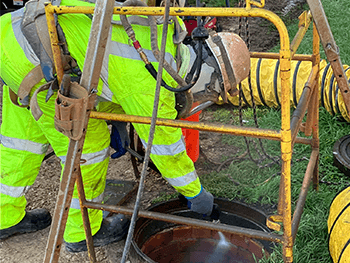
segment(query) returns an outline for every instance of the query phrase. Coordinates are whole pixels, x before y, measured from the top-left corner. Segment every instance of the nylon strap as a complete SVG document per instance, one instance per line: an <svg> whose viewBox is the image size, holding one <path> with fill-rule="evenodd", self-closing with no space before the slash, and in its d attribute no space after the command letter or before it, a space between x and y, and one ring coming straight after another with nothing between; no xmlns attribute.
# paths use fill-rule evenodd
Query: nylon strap
<svg viewBox="0 0 350 263"><path fill-rule="evenodd" d="M9 94L11 102L16 106L23 108L27 107L29 105L20 105L18 102L18 97L16 93L11 90L11 88L9 88Z"/></svg>
<svg viewBox="0 0 350 263"><path fill-rule="evenodd" d="M31 89L44 78L40 65L38 65L29 72L22 81L18 90L18 96L22 101L25 97L29 96Z"/></svg>
<svg viewBox="0 0 350 263"><path fill-rule="evenodd" d="M28 74L21 82L18 92L18 97L22 100L28 96L32 88L44 78L48 82L53 80L55 72L54 62L51 45L45 13L44 3L48 0L32 0L26 4L26 9L21 26L22 32L25 37L33 49L34 52L40 60L40 65L36 67L31 71ZM77 64L73 57L71 57L66 44L66 40L62 29L58 23L57 26L57 31L60 42L63 43L61 55L64 69L68 70L77 66ZM60 5L61 0L52 0L52 5Z"/></svg>
<svg viewBox="0 0 350 263"><path fill-rule="evenodd" d="M46 34L49 39L44 6L44 0L37 0L39 1L32 0L27 3L23 18L21 25L21 29L23 34L28 41L37 57L39 58L42 71L46 81L51 81L54 77L52 56L52 52L50 45L49 46L50 48L44 47L42 41ZM40 26L36 24L39 22Z"/></svg>
<svg viewBox="0 0 350 263"><path fill-rule="evenodd" d="M225 48L222 42L221 37L217 36L213 36L215 37L212 37L213 42L219 47L221 53L221 57L225 66L225 69L228 77L231 83L230 82L231 88L236 81L234 74L233 69L228 56Z"/></svg>
<svg viewBox="0 0 350 263"><path fill-rule="evenodd" d="M36 121L38 121L40 117L41 117L43 113L40 108L38 104L37 97L38 93L45 90L49 89L53 82L53 81L46 83L38 88L39 89L36 89L33 95L33 96L30 101L30 109L33 116Z"/></svg>

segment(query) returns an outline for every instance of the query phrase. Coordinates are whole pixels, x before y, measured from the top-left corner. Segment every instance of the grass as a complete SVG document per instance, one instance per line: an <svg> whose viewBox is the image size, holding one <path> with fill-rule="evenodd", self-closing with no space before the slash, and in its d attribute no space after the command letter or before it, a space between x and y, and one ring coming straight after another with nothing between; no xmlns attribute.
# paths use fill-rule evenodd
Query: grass
<svg viewBox="0 0 350 263"><path fill-rule="evenodd" d="M340 49L340 56L343 64L350 64L350 46L346 43L350 36L349 30L344 30L344 25L348 25L350 22L350 17L346 14L350 10L348 1L344 0L322 0L322 4L333 35L335 40L337 44ZM313 30L309 29L304 38L298 49L297 53L304 54L312 54L312 31ZM287 26L290 38L292 40L298 30L298 23L295 22L293 23L288 22L289 25ZM321 55L321 58L326 59L325 53L323 48L321 47L320 51ZM277 46L270 51L279 52L279 46ZM309 10L308 6L306 3L303 8L305 10Z"/></svg>
<svg viewBox="0 0 350 263"><path fill-rule="evenodd" d="M338 117L330 115L324 108L320 108L319 128L320 138L320 149L319 172L321 181L329 183L320 183L319 191L309 190L294 247L294 262L307 263L332 262L328 250L328 240L327 221L330 205L336 194L349 184L349 180L333 165L333 156L332 151L334 143L343 136L350 134L350 124L340 121ZM250 161L235 162L218 172L212 172L201 176L203 186L218 197L240 200L244 199L246 203L273 205L277 203L278 199L279 175L280 167L276 165L261 169L254 163ZM343 64L350 64L350 46L348 42L350 32L346 29L350 22L350 17L348 13L348 0L321 0L336 42L340 49L340 54ZM294 207L299 194L307 163L303 158L309 158L311 151L310 146L296 144L293 150L292 165L292 206ZM280 129L280 110L265 108L257 108L257 114L260 128ZM222 108L213 112L214 120L220 122L237 124L239 120L237 109ZM309 29L297 52L301 54L310 54L312 50L312 29ZM229 135L222 135L222 143L245 149L245 143L243 138ZM265 148L271 156L280 156L280 151L279 143L267 140L263 140ZM269 258L259 261L265 263L282 263L282 247L277 247ZM298 30L298 20L286 22L291 41ZM247 121L245 126L254 126L252 109L245 109L243 119ZM215 6L225 6L224 1L216 1ZM280 47L276 46L271 52L278 52ZM321 55L325 60L325 55L321 45ZM255 151L252 156L257 157ZM303 8L308 9L307 4ZM212 1L208 0L207 5Z"/></svg>
<svg viewBox="0 0 350 263"><path fill-rule="evenodd" d="M333 164L332 148L336 140L350 133L350 126L346 123L338 120L323 109L320 109L320 178L332 184L328 185L321 182L319 192L310 189L301 220L294 248L294 262L332 262L328 253L327 234L327 220L330 204L336 194L348 184L348 180L344 176ZM204 186L217 197L241 200L251 204L270 205L276 204L278 199L279 175L280 167L276 165L269 168L260 169L257 165L250 161L236 162L218 173L214 172L202 176L201 180ZM293 151L292 180L292 205L294 206L298 197L303 178L308 160L301 159L310 156L311 150L309 146L296 144ZM280 125L280 111L272 109L258 108L259 124L261 128L279 129ZM222 143L238 147L246 147L243 138L223 134ZM264 147L270 155L277 157L280 153L279 144L274 141L264 140ZM260 262L283 262L280 246L268 260L263 260ZM223 123L228 120L222 109L218 111L217 118L224 116Z"/></svg>

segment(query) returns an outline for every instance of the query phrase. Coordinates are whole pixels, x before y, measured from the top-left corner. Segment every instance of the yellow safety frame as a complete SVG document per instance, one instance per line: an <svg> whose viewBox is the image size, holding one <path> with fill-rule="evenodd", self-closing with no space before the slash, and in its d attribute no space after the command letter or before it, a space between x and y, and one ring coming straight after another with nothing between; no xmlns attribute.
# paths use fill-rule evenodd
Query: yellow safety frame
<svg viewBox="0 0 350 263"><path fill-rule="evenodd" d="M314 188L318 189L318 169L319 147L318 116L318 86L320 55L319 51L320 39L314 23L313 28L313 55L296 55L296 51L312 20L310 12L304 12L300 17L299 30L291 44L286 26L282 20L271 11L260 8L251 8L251 4L260 7L264 7L264 0L260 2L248 0L245 8L181 8L171 7L170 16L197 16L234 17L261 17L267 19L275 25L280 35L280 53L251 52L251 57L264 58L276 58L280 59L281 97L281 130L274 130L253 128L228 125L219 125L191 122L179 120L157 119L157 125L185 128L244 136L277 140L281 142L281 152L282 162L278 209L277 214L269 217L266 225L275 230L280 230L283 226L283 233L282 237L266 238L283 244L283 256L284 262L293 262L293 243L295 238L310 182L313 178ZM292 218L291 199L291 166L292 150L294 143L311 144L312 151L309 163L306 170L297 205ZM47 2L45 9L58 79L60 83L63 76L63 71L58 38L55 23L54 14L75 13L94 14L94 7L86 7L54 6ZM313 65L311 74L306 84L297 109L297 113L290 117L290 95L291 59L312 61ZM150 124L152 118L120 114L115 114L96 112L91 112L90 118L128 122ZM164 15L165 9L161 7L114 7L114 14L133 15ZM88 208L101 209L121 213L130 214L132 210L119 207L115 208L109 206L95 205L91 202L81 200L81 205ZM202 227L229 232L228 228L213 227L204 223ZM312 136L312 138L297 137L298 131L302 131L308 136ZM308 113L306 123L301 123L307 109ZM149 214L140 212L139 216L153 218ZM256 237L245 233L241 235ZM170 219L163 217L165 221Z"/></svg>

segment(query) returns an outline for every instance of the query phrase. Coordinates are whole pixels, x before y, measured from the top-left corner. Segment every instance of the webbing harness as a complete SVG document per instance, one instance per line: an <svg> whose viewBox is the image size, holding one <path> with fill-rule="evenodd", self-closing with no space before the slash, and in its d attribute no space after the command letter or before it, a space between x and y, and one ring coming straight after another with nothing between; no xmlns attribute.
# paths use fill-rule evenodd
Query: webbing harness
<svg viewBox="0 0 350 263"><path fill-rule="evenodd" d="M45 7L44 3L48 0L31 0L26 3L23 19L21 25L21 29L23 34L41 63L31 70L22 81L18 90L18 94L12 92L11 97L12 102L17 105L23 107L27 107L29 104L29 95L32 88L44 78L48 82L54 83L55 75L55 68L53 56L45 13ZM61 55L63 63L63 67L66 74L74 71L73 69L77 68L77 64L74 58L69 53L64 33L56 18L56 26L61 49ZM53 94L54 85L50 85L48 95L47 93L46 102ZM59 5L62 0L51 0L52 5ZM21 105L17 104L20 97Z"/></svg>

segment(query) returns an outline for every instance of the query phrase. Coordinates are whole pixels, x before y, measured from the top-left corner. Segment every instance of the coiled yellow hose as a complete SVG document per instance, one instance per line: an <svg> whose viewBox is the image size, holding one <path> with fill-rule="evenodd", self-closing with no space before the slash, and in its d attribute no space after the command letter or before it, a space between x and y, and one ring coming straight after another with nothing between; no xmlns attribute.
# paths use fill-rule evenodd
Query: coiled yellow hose
<svg viewBox="0 0 350 263"><path fill-rule="evenodd" d="M271 107L280 107L281 87L279 69L279 60L275 59L267 59L251 58L251 81L254 99L256 105ZM345 120L350 121L342 96L333 73L332 67L323 59L320 64L320 76L319 80L320 106L325 107L328 112L333 115L340 114ZM312 68L312 62L306 61L291 61L291 86L290 103L295 107L297 106L305 84L307 81ZM248 83L248 79L245 79L242 83L242 88L243 92L242 101L243 105L247 105L252 106L252 101L250 93L250 89ZM239 106L239 95L227 98L234 106ZM350 68L348 65L344 65L344 69L350 83Z"/></svg>
<svg viewBox="0 0 350 263"><path fill-rule="evenodd" d="M328 220L329 246L329 251L334 262L341 263L350 263L350 185L339 193L338 193L332 202L330 209Z"/></svg>

